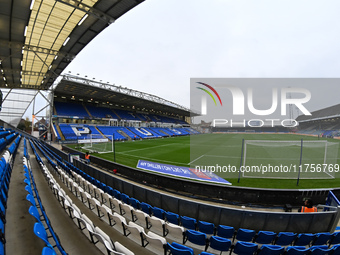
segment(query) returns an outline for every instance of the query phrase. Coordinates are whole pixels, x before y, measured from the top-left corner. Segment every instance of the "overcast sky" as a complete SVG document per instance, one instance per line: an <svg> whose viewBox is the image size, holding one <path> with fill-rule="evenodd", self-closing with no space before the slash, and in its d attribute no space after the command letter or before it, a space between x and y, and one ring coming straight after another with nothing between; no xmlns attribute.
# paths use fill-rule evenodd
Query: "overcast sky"
<svg viewBox="0 0 340 255"><path fill-rule="evenodd" d="M340 24L339 19L340 1L334 0L221 0L146 0L120 18L95 38L90 44L85 47L67 68L64 73L80 74L81 77L87 76L93 78L156 95L184 106L190 107L190 78L197 77L252 77L257 78L278 77L339 77L340 65ZM332 97L325 105L317 106L315 110L339 103L337 97Z"/></svg>

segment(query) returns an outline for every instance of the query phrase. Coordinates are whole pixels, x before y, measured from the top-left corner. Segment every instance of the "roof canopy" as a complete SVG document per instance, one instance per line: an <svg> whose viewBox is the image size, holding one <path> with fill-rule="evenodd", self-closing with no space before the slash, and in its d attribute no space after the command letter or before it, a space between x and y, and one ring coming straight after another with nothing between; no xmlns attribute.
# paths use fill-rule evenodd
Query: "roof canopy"
<svg viewBox="0 0 340 255"><path fill-rule="evenodd" d="M121 16L145 0L7 0L0 2L0 88L4 88L4 99L0 115L1 119L17 127L17 125L30 104L40 90L48 90L56 79L80 51L95 37L104 29Z"/></svg>
<svg viewBox="0 0 340 255"><path fill-rule="evenodd" d="M178 117L183 116L190 117L190 110L182 106L154 95L149 94L115 85L111 85L78 77L69 75L64 75L62 80L58 84L54 90L54 94L55 100L68 102L72 101L82 103L93 104L100 106L136 111L152 113L164 115L169 115Z"/></svg>
<svg viewBox="0 0 340 255"><path fill-rule="evenodd" d="M1 70L0 75L0 87L13 89L16 88L42 90L48 89L59 75L79 52L96 36L104 29L125 13L143 1L144 0L85 0L81 1L75 0L32 0L32 2L25 0L9 0L0 2L0 66Z"/></svg>

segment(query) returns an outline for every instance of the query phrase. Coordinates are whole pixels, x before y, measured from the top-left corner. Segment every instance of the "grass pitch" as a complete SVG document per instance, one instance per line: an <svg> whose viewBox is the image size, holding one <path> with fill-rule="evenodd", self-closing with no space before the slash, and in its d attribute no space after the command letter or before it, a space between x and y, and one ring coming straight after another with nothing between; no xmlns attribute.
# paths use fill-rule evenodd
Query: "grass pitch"
<svg viewBox="0 0 340 255"><path fill-rule="evenodd" d="M112 161L116 160L116 162L125 165L136 167L138 160L142 159L167 164L181 166L194 167L198 165L229 165L239 169L241 160L242 143L242 139L249 140L278 140L276 141L289 140L303 141L312 140L318 140L318 138L312 137L288 134L239 134L228 133L226 134L208 134L191 136L175 137L166 138L124 142L115 142L115 153L95 154L92 155ZM246 179L242 173L238 183L239 172L226 171L224 172L215 172L216 174L229 181L236 186L241 186L265 188L278 188L283 189L300 188L321 188L340 187L340 173L334 171L335 175L335 179L322 179L322 175L317 179L300 179L297 187L298 172L293 172L287 177L290 179L283 179L280 177L272 179L268 178L256 178L259 177L272 177L259 174ZM272 148L265 150L257 150L257 154L253 155L253 159L258 158L265 163L264 159L268 160ZM340 156L338 150L334 164L340 164ZM340 140L330 139L328 141L334 143L340 143ZM294 164L298 165L299 154L294 160ZM316 157L309 152L311 159ZM288 163L283 158L281 163ZM308 159L303 162L308 164ZM305 154L308 153L305 149ZM287 152L292 150L290 148Z"/></svg>

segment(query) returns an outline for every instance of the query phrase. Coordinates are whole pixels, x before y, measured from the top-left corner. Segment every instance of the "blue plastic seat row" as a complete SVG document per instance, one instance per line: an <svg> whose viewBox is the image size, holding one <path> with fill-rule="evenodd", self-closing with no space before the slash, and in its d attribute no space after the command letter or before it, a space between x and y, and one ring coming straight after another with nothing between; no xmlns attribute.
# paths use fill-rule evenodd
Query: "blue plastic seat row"
<svg viewBox="0 0 340 255"><path fill-rule="evenodd" d="M21 139L21 135L19 135L13 131L6 131L2 133L2 137L0 140L0 150L2 151L9 144L8 150L3 154L3 156L0 160L0 255L5 254L5 247L4 245L6 241L5 235L6 213L7 202L9 186L12 171L11 164L15 157L17 151L18 145Z"/></svg>
<svg viewBox="0 0 340 255"><path fill-rule="evenodd" d="M35 218L37 222L35 223L33 231L40 238L44 241L48 249L45 249L45 253L48 254L47 251L53 249L53 247L49 241L47 235L46 229L48 230L55 243L55 247L57 247L61 254L67 255L61 244L58 237L55 232L50 222L42 204L39 194L38 190L35 183L33 173L29 168L29 164L24 164L24 173L25 179L24 181L26 185L25 189L28 193L26 199L32 204L29 209L29 213ZM36 156L38 155L34 147L33 143L30 143L33 150ZM24 162L28 162L30 160L24 157ZM44 162L37 160L42 164ZM44 222L47 228L45 229ZM26 146L26 144L23 145Z"/></svg>
<svg viewBox="0 0 340 255"><path fill-rule="evenodd" d="M231 245L231 241L227 239L223 240L225 238L218 238L221 240L215 240L215 236L211 236L210 247L207 246L204 252L200 253L200 255L215 254L218 252L221 254L228 254L223 252L229 252L230 254L247 255L301 255L340 255L340 245L336 245L330 248L326 245L320 246L313 246L307 248L303 246L288 246L286 249L284 246L274 245L265 245L259 246L258 244L254 243L239 241L234 245ZM188 246L174 242L171 244L167 242L167 248L170 253L168 254L177 255L194 255L194 249Z"/></svg>

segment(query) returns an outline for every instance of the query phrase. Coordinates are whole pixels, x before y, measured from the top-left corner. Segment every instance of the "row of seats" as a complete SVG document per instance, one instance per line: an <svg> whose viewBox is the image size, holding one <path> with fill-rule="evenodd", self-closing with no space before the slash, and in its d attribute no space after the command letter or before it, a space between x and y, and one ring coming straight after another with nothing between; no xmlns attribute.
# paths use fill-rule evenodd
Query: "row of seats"
<svg viewBox="0 0 340 255"><path fill-rule="evenodd" d="M43 172L46 177L53 192L64 209L83 233L87 236L92 243L98 246L99 242L104 247L108 254L125 255L132 255L134 254L118 242L113 242L109 236L102 230L97 226L95 226L91 220L84 214L80 210L73 202L71 198L67 195L54 178L45 165L41 164Z"/></svg>
<svg viewBox="0 0 340 255"><path fill-rule="evenodd" d="M137 210L133 218L129 217L131 210L131 206L125 204L106 193L104 191L87 181L82 177L73 172L73 175L69 175L57 167L61 179L74 195L80 199L87 207L120 233L144 247L157 254L166 253L167 249L167 243L166 239L162 237L163 229L160 235L151 231L159 230L155 222L150 221L155 225L151 230L143 227L137 219L137 215L140 213L145 215L145 213ZM174 238L182 237L185 228L178 226L174 226L170 223L167 228L168 236L173 235ZM107 204L104 204L100 202L104 197L107 197ZM106 205L109 204L110 203L112 208L114 204L116 205L115 210ZM156 217L154 220L159 221Z"/></svg>
<svg viewBox="0 0 340 255"><path fill-rule="evenodd" d="M90 134L96 134L100 135L99 131L104 135L112 136L114 133L114 140L127 140L127 136L133 139L137 139L156 138L174 136L181 136L185 135L194 134L198 132L190 128L169 128L147 127L122 127L104 126L96 125L98 126L82 125L63 124L59 124L60 130L67 141L68 140L76 140L85 139ZM60 140L60 133L56 135ZM57 132L57 129L54 130ZM125 134L126 136L122 135Z"/></svg>
<svg viewBox="0 0 340 255"><path fill-rule="evenodd" d="M33 174L31 168L30 161L28 155L23 157L24 171L24 177L25 177L24 181L26 185L25 189L28 193L26 199L31 203L31 207L29 208L29 212L36 220L33 231L41 240L43 240L47 248L44 252L46 253L48 251L52 254L56 254L54 248L55 246L59 250L62 255L67 255L59 240L59 239L52 226L45 210L41 201L38 190L36 186ZM46 231L47 229L55 244L54 247L48 239L48 235ZM40 157L38 162L43 168L44 164ZM24 141L24 148L27 148L26 139ZM33 146L32 148L35 154L36 152Z"/></svg>
<svg viewBox="0 0 340 255"><path fill-rule="evenodd" d="M76 103L62 102L55 101L54 103L56 114L58 115L67 117L72 116L77 116L81 118L88 118L92 117L97 118L107 118L123 120L148 121L170 123L187 124L185 121L175 118L153 114L139 113L134 112L126 110L118 109L112 109L105 107L98 107L90 105L84 105Z"/></svg>
<svg viewBox="0 0 340 255"><path fill-rule="evenodd" d="M340 255L340 245L336 245L330 248L326 246L315 246L311 247L297 246L290 246L286 247L277 245L265 245L259 246L258 244L240 241L236 242L235 246L230 244L232 243L222 239L215 242L214 246L217 250L210 251L213 253L207 252L202 252L201 255L218 254L226 254L249 255L301 255ZM172 244L168 244L169 249L173 255L194 255L194 250L191 248L181 244L174 242ZM196 239L193 240L196 241Z"/></svg>
<svg viewBox="0 0 340 255"><path fill-rule="evenodd" d="M110 187L109 187L83 172L67 162L57 162L64 169L67 174L72 174L74 181L71 181L67 178L63 177L71 190L75 181L78 186L90 196L84 194L75 188L72 191L79 195L83 202L88 204L91 209L96 209L98 216L103 217L111 210L117 215L120 215L131 221L166 238L170 231L174 234L173 226L177 231L174 238L180 241L184 235L183 243L190 239L189 236L193 233L200 235L202 240L205 240L205 244L214 243L210 241L220 238L227 239L233 245L240 241L243 242L252 242L257 245L270 244L274 244L277 246L288 246L293 245L297 246L316 247L320 245L326 245L330 247L335 244L340 243L340 234L337 232L332 234L328 233L304 234L288 233L284 232L276 233L268 231L259 231L257 234L254 230L240 229L236 231L231 227L221 225L216 227L211 223L200 221L187 217L168 212L132 198ZM90 197L94 196L99 202L89 202ZM111 216L107 216L109 221ZM217 237L212 239L210 237Z"/></svg>
<svg viewBox="0 0 340 255"><path fill-rule="evenodd" d="M4 153L0 161L0 255L5 254L5 242L6 244L5 232L6 214L7 202L9 187L10 180L12 171L11 165L14 160L21 137L20 135L13 133L14 136L10 135L10 138L5 140L5 148L7 143L8 142L13 141L14 138L16 138L15 140ZM3 150L3 148L0 144L1 150ZM5 138L1 138L0 142Z"/></svg>

